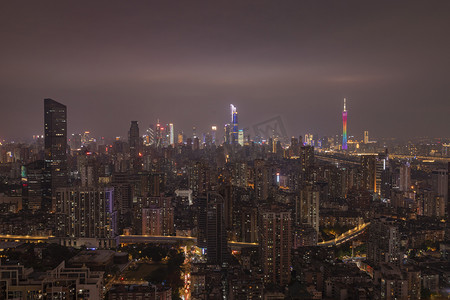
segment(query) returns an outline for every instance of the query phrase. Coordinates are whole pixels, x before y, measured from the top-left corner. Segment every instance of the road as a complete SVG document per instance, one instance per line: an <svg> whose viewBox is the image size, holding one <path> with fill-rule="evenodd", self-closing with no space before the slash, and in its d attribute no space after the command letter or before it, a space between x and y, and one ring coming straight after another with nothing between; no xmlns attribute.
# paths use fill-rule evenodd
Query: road
<svg viewBox="0 0 450 300"><path fill-rule="evenodd" d="M196 237L159 236L135 235L126 236L122 235L117 237L118 244L123 243L164 243L164 242L168 243L185 242L190 241L196 243ZM359 225L342 234L338 237L334 239L318 243L318 246L325 246L338 245L353 239L364 231L370 223L370 222ZM8 235L0 235L0 240L13 241L40 242L46 242L55 237L49 236L30 236ZM258 243L253 243L235 242L229 241L228 243L231 248L236 247L253 247L258 246Z"/></svg>
<svg viewBox="0 0 450 300"><path fill-rule="evenodd" d="M365 231L370 224L370 222L367 222L345 232L336 238L334 239L318 243L318 246L323 246L328 247L341 244L351 240L359 235Z"/></svg>

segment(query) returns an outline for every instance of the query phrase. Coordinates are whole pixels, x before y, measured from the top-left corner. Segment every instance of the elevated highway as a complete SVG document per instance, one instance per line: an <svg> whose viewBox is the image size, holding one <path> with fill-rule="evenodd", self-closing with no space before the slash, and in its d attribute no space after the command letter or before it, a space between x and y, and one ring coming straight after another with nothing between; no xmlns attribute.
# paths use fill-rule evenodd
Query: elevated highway
<svg viewBox="0 0 450 300"><path fill-rule="evenodd" d="M318 243L318 246L321 246L328 247L342 244L355 238L364 232L370 224L370 222L367 222L345 232L339 236L334 239Z"/></svg>
<svg viewBox="0 0 450 300"><path fill-rule="evenodd" d="M152 243L165 243L170 244L191 242L196 244L197 240L197 237L183 236L161 236L139 235L121 235L116 237L116 244ZM318 246L325 246L323 247L338 245L349 241L358 236L366 230L370 222L360 225L342 234L334 239L318 243ZM55 242L59 240L59 238L52 236L41 236L7 235L0 235L0 241L32 242L36 243L43 242ZM250 247L257 247L259 243L250 243L229 241L228 244L231 249L240 249Z"/></svg>

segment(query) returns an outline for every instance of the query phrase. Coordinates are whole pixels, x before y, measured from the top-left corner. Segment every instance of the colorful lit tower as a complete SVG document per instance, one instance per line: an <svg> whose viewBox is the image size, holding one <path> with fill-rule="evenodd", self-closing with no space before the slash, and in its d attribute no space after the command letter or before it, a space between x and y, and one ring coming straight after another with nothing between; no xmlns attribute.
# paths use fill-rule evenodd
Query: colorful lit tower
<svg viewBox="0 0 450 300"><path fill-rule="evenodd" d="M344 109L342 113L343 125L342 145L342 149L345 150L347 150L347 115L346 104L346 100L344 97Z"/></svg>
<svg viewBox="0 0 450 300"><path fill-rule="evenodd" d="M234 144L238 142L238 120L237 107L232 104L230 105L231 109L231 114L232 132L232 143Z"/></svg>

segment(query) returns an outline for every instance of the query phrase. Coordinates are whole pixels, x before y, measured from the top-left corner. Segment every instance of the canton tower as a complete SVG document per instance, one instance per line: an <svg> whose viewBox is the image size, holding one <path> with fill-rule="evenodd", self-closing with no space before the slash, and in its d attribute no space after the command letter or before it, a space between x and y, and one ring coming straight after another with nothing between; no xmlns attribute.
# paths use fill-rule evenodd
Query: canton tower
<svg viewBox="0 0 450 300"><path fill-rule="evenodd" d="M346 100L344 97L344 108L342 113L343 127L342 144L342 148L343 150L347 150L347 115L346 104Z"/></svg>

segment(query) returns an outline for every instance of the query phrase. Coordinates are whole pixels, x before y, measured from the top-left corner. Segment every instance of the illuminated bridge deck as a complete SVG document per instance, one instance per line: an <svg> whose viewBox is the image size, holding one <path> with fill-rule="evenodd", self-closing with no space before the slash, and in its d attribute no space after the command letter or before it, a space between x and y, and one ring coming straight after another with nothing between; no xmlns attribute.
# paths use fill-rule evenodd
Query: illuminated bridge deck
<svg viewBox="0 0 450 300"><path fill-rule="evenodd" d="M146 243L166 243L170 244L191 242L196 244L197 240L197 237L173 236L161 236L139 235L121 235L116 237L116 244L123 244ZM327 247L344 243L353 239L365 231L370 222L360 225L342 234L338 237L334 239L318 243L318 246L323 246ZM0 240L5 241L39 242L56 242L62 238L51 236L33 236L11 235L0 235ZM231 249L240 249L250 247L257 247L259 243L250 243L229 241L228 244Z"/></svg>

